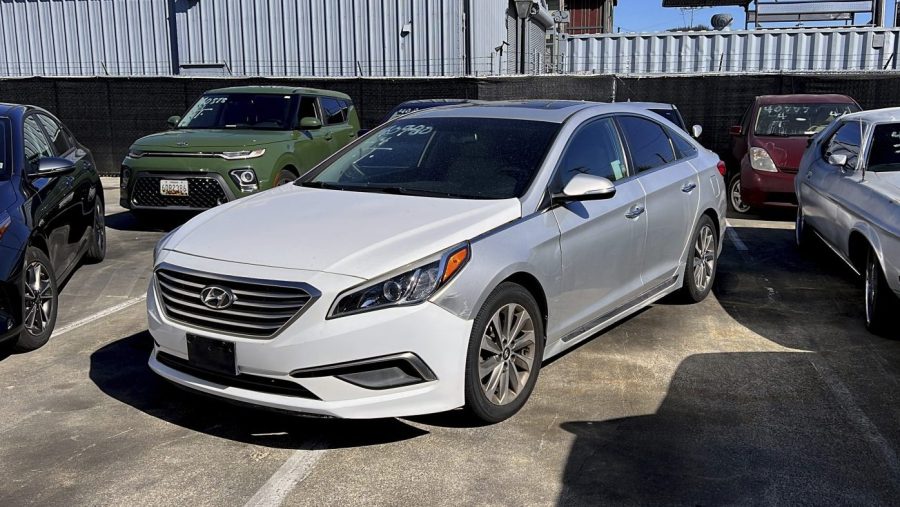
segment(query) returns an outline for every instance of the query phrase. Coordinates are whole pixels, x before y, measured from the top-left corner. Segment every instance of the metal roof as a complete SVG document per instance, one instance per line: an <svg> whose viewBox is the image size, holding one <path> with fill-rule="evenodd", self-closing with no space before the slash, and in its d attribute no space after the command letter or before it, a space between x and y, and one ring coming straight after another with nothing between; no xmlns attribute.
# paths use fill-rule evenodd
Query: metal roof
<svg viewBox="0 0 900 507"><path fill-rule="evenodd" d="M614 113L627 113L648 114L647 109L640 103L631 103L625 102L609 103L582 101L548 100L526 100L524 101L498 101L494 102L484 101L477 104L466 104L425 110L409 115L421 118L435 118L442 117L497 118L563 123L574 114L584 110L591 109L597 114Z"/></svg>
<svg viewBox="0 0 900 507"><path fill-rule="evenodd" d="M893 107L889 108L862 111L845 115L841 119L858 119L864 121L875 123L900 121L900 107Z"/></svg>
<svg viewBox="0 0 900 507"><path fill-rule="evenodd" d="M820 103L824 102L833 103L856 103L853 99L845 95L837 94L788 94L786 95L762 95L757 97L757 101L764 104L809 103Z"/></svg>

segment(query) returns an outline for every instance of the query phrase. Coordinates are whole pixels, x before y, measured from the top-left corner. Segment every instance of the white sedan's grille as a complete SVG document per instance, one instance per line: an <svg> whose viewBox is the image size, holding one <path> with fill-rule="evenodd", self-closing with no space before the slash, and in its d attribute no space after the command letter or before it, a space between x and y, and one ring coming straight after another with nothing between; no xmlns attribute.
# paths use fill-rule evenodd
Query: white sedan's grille
<svg viewBox="0 0 900 507"><path fill-rule="evenodd" d="M168 318L199 330L208 330L230 335L262 339L272 337L308 307L317 295L315 290L304 284L225 277L178 269L166 266L156 270L156 281L163 308ZM230 291L230 304L220 309L205 304L202 294L205 288Z"/></svg>

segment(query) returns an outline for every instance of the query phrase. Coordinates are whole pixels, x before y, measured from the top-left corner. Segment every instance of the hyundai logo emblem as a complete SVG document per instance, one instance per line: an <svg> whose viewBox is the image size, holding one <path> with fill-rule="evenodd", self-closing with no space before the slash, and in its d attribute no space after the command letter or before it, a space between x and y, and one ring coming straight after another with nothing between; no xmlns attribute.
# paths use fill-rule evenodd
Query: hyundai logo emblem
<svg viewBox="0 0 900 507"><path fill-rule="evenodd" d="M200 294L200 298L203 304L211 309L222 310L229 308L234 302L237 299L231 289L219 286L212 285L203 288Z"/></svg>

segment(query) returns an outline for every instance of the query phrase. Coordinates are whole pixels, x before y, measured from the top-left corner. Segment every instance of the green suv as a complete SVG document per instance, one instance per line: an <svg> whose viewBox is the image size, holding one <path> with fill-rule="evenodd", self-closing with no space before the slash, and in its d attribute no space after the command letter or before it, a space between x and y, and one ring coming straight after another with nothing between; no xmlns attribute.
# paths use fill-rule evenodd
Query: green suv
<svg viewBox="0 0 900 507"><path fill-rule="evenodd" d="M204 210L246 195L290 182L355 139L360 127L357 112L349 96L341 93L316 89L275 86L248 86L211 90L202 95L183 118L175 116L168 119L171 130L143 137L133 144L123 162L120 175L121 205L134 211L155 210Z"/></svg>

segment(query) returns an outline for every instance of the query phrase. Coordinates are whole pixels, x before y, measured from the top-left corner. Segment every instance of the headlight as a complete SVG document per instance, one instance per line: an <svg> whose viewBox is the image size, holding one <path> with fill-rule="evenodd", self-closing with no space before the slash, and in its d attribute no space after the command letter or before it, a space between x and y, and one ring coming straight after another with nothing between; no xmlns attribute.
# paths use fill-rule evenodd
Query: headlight
<svg viewBox="0 0 900 507"><path fill-rule="evenodd" d="M155 267L159 255L164 248L166 243L170 238L180 227L177 227L165 235L159 240L154 248L153 257L153 263Z"/></svg>
<svg viewBox="0 0 900 507"><path fill-rule="evenodd" d="M418 304L425 301L450 280L467 262L470 256L470 246L466 243L449 250L445 253L420 263L416 268L405 270L401 273L388 275L375 282L361 288L356 288L347 293L338 296L327 318L339 317L388 307Z"/></svg>
<svg viewBox="0 0 900 507"><path fill-rule="evenodd" d="M132 148L133 149L129 149L127 157L131 158L140 158L144 156L144 152L140 150Z"/></svg>
<svg viewBox="0 0 900 507"><path fill-rule="evenodd" d="M259 189L258 188L258 184L257 177L254 170L251 168L245 168L232 170L229 174L242 191L247 192Z"/></svg>
<svg viewBox="0 0 900 507"><path fill-rule="evenodd" d="M266 150L264 149L259 149L253 150L223 152L219 155L226 160L242 160L256 158L260 157L264 155Z"/></svg>
<svg viewBox="0 0 900 507"><path fill-rule="evenodd" d="M749 156L752 168L755 170L769 172L777 172L777 168L769 154L765 149L757 147L752 147L749 152Z"/></svg>
<svg viewBox="0 0 900 507"><path fill-rule="evenodd" d="M0 240L3 237L11 225L11 217L5 210L0 213Z"/></svg>

